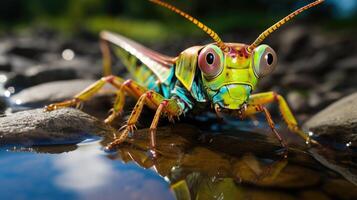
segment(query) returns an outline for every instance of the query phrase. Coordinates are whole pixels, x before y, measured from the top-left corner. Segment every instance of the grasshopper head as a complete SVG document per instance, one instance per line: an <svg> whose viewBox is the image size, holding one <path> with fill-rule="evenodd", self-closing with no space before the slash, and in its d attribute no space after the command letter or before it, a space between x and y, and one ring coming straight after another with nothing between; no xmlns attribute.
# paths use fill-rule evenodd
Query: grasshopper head
<svg viewBox="0 0 357 200"><path fill-rule="evenodd" d="M274 70L277 63L277 57L275 51L267 45L259 45L250 54L247 50L248 45L236 43L225 43L230 50L227 52L222 51L216 44L210 44L206 46L199 52L198 59L198 66L201 71L203 84L207 93L213 104L225 109L240 109L247 101L251 92L255 89L258 79L269 74Z"/></svg>

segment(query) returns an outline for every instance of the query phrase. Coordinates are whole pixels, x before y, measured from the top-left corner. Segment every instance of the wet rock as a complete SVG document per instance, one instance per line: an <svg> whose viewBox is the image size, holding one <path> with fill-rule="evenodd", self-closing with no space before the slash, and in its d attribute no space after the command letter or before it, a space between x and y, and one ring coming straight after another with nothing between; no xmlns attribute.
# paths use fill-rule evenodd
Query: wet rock
<svg viewBox="0 0 357 200"><path fill-rule="evenodd" d="M304 126L312 131L317 136L321 136L328 139L346 144L352 141L351 146L356 145L357 141L357 92L334 103L311 118Z"/></svg>
<svg viewBox="0 0 357 200"><path fill-rule="evenodd" d="M61 109L50 112L44 112L43 109L38 109L25 111L5 116L0 118L0 144L4 145L9 144L38 145L51 144L70 144L79 142L87 138L91 135L103 136L111 133L112 129L95 118L76 109L66 108L68 109Z"/></svg>

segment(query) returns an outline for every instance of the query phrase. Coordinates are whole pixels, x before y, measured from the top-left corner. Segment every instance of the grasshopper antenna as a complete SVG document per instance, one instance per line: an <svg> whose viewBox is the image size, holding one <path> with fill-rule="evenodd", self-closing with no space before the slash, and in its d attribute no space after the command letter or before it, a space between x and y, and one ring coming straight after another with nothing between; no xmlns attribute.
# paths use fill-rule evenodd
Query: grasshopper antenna
<svg viewBox="0 0 357 200"><path fill-rule="evenodd" d="M247 51L250 53L260 44L272 33L275 31L284 24L291 20L291 19L295 17L303 12L324 2L324 0L316 0L316 1L309 4L293 12L270 27L261 34L260 35L251 45L247 47Z"/></svg>
<svg viewBox="0 0 357 200"><path fill-rule="evenodd" d="M157 4L170 10L182 16L196 25L205 32L215 41L217 45L221 50L225 52L229 52L229 48L230 49L213 30L205 25L201 22L195 18L184 12L180 10L174 6L167 3L163 2L159 0L148 0L151 2Z"/></svg>

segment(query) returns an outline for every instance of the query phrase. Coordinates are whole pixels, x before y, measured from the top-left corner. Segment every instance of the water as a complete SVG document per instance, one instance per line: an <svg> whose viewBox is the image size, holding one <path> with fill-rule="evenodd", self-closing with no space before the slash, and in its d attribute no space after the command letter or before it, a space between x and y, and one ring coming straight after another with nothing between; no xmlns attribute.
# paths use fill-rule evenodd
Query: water
<svg viewBox="0 0 357 200"><path fill-rule="evenodd" d="M132 141L109 153L103 151L103 147L110 139L105 137L104 140L92 139L84 141L76 145L64 145L33 147L29 148L22 147L2 147L0 153L0 193L1 199L142 199L146 200L175 199L311 199L353 199L357 196L356 187L337 173L321 165L308 154L303 146L291 145L288 160L283 159L277 153L280 148L279 144L269 136L257 133L239 131L231 134L226 130L224 135L208 132L203 135L197 135L198 129L188 124L177 124L173 126L166 126L159 129L158 134L158 148L161 155L157 158L153 158L149 152L147 129L139 130Z"/></svg>
<svg viewBox="0 0 357 200"><path fill-rule="evenodd" d="M23 149L19 152L2 148L0 152L0 186L1 199L158 199L175 199L173 194L169 189L169 183L162 177L157 175L153 169L143 169L133 162L125 163L109 159L107 154L102 151L99 141L92 141L78 144L73 151L53 154L54 153L38 153L33 149ZM64 151L69 150L72 146L63 146L59 148ZM51 146L46 148L51 151ZM45 150L40 148L37 151Z"/></svg>

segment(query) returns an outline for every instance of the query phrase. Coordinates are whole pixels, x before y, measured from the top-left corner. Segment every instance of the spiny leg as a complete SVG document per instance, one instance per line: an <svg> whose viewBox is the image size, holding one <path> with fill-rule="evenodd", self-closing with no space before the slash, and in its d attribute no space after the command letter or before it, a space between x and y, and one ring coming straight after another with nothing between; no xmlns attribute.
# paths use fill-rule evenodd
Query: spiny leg
<svg viewBox="0 0 357 200"><path fill-rule="evenodd" d="M280 143L280 145L284 148L284 152L283 155L285 159L287 156L287 145L282 138L275 128L275 124L272 119L271 115L267 108L261 105L254 105L248 104L245 110L243 113L244 116L250 116L255 114L259 112L263 112L264 113L269 126L276 137Z"/></svg>
<svg viewBox="0 0 357 200"><path fill-rule="evenodd" d="M161 95L157 93L152 91L148 91L140 97L135 106L126 124L122 129L124 129L119 138L110 143L107 147L107 149L113 149L117 145L125 141L129 133L134 131L136 124L141 114L144 105L146 105L152 109L157 109L155 116L150 127L151 140L151 144L153 148L155 148L156 142L155 138L156 130L160 116L164 111L168 116L169 120L172 120L174 116L178 116L182 114L182 109L178 103L176 99L172 98L173 99L166 99Z"/></svg>
<svg viewBox="0 0 357 200"><path fill-rule="evenodd" d="M135 82L129 79L122 84L117 92L117 95L112 109L111 110L111 114L105 119L105 123L110 123L118 116L122 113L125 103L125 98L126 94L128 94L133 97L138 98L143 94L148 91L148 89L144 87L141 86Z"/></svg>
<svg viewBox="0 0 357 200"><path fill-rule="evenodd" d="M263 105L268 104L273 102L277 102L279 107L280 112L289 130L297 134L304 139L307 143L312 142L317 144L317 142L309 138L309 137L310 136L300 129L294 116L291 111L291 110L288 105L284 98L280 95L274 92L267 92L263 93L260 93L251 95L248 102L249 105ZM248 110L245 114L250 115ZM254 112L254 110L251 111Z"/></svg>
<svg viewBox="0 0 357 200"><path fill-rule="evenodd" d="M158 124L160 117L163 112L164 108L167 106L168 102L165 100L160 103L160 104L157 109L154 117L150 127L150 136L151 146L154 150L156 146L156 132Z"/></svg>
<svg viewBox="0 0 357 200"><path fill-rule="evenodd" d="M51 111L62 108L66 107L77 106L82 102L87 100L94 96L106 83L110 83L111 84L115 87L119 89L122 84L125 81L119 77L113 76L108 76L102 78L91 85L75 96L73 99L57 103L51 104L45 107L46 112L47 111Z"/></svg>

